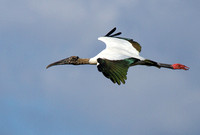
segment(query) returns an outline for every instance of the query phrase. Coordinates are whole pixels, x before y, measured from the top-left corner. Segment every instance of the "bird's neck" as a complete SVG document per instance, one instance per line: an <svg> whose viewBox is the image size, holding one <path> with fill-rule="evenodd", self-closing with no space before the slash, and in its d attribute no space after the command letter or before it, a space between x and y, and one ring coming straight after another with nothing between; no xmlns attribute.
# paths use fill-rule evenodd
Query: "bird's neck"
<svg viewBox="0 0 200 135"><path fill-rule="evenodd" d="M86 64L90 64L89 61L89 59L87 58L80 58L75 62L72 64L77 65L81 65Z"/></svg>

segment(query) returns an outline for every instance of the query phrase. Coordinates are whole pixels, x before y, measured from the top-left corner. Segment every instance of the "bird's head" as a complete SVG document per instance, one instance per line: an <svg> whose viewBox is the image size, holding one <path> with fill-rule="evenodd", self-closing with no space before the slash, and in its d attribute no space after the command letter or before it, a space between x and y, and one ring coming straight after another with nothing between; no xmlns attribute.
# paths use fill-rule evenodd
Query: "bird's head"
<svg viewBox="0 0 200 135"><path fill-rule="evenodd" d="M73 56L66 58L50 64L45 68L48 68L52 66L61 65L69 64L78 65L80 64L79 59L79 57L77 56Z"/></svg>

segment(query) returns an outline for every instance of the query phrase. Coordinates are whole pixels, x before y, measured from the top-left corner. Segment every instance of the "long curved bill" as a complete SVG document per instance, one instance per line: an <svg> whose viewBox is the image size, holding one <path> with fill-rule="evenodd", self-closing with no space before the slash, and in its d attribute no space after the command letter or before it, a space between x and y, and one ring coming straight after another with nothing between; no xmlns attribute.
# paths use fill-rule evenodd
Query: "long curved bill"
<svg viewBox="0 0 200 135"><path fill-rule="evenodd" d="M70 62L69 58L65 58L65 59L60 60L56 62L49 64L46 68L46 69L53 66L62 65L69 64L69 60Z"/></svg>
<svg viewBox="0 0 200 135"><path fill-rule="evenodd" d="M78 56L73 56L66 58L50 64L46 67L46 69L50 67L59 65L72 64L76 65L76 63L79 58Z"/></svg>

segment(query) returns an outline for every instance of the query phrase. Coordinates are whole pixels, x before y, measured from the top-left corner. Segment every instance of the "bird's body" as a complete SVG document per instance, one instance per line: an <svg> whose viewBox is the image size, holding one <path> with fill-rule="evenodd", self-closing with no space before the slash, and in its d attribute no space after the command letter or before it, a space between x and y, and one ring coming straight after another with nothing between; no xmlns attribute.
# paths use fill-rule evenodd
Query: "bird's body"
<svg viewBox="0 0 200 135"><path fill-rule="evenodd" d="M116 83L120 85L122 83L120 82L125 83L127 73L128 69L130 66L141 65L154 66L159 68L164 67L164 68L177 69L182 69L186 70L190 69L186 66L181 64L166 64L160 63L147 59L144 58L139 55L141 48L140 44L128 38L118 37L117 36L121 34L121 32L114 34L112 33L115 32L116 28L114 28L108 33L103 37L99 37L98 39L106 44L106 48L94 57L90 58L80 58L77 56L72 56L68 58L55 62L47 66L47 68L56 65L61 65L68 64L79 65L84 64L97 65L98 70L103 73L105 77L109 78L113 83Z"/></svg>

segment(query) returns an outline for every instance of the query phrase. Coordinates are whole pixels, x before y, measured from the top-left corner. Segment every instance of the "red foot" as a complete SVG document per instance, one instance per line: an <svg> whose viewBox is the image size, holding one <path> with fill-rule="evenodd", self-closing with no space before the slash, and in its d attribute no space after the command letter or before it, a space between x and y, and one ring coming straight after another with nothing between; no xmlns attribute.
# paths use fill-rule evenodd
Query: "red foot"
<svg viewBox="0 0 200 135"><path fill-rule="evenodd" d="M184 65L180 64L176 63L178 64L174 64L170 65L174 68L172 69L178 69L189 70L189 67L188 67Z"/></svg>

